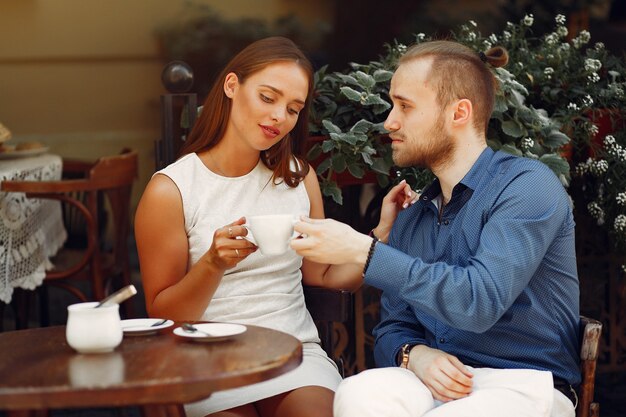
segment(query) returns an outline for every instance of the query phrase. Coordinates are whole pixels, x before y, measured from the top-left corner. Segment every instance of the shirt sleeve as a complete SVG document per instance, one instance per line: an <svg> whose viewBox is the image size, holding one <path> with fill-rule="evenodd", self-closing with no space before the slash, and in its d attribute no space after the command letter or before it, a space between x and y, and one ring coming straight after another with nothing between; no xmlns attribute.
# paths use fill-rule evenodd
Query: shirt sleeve
<svg viewBox="0 0 626 417"><path fill-rule="evenodd" d="M405 343L414 344L427 344L425 338L425 329L417 320L410 307L405 301L400 298L384 292L381 298L381 321L376 327L373 332L375 338L374 353L374 358L377 366L381 367L398 366L396 359L401 348Z"/></svg>
<svg viewBox="0 0 626 417"><path fill-rule="evenodd" d="M549 247L571 215L569 200L562 186L551 172L533 170L522 172L509 181L486 214L477 249L464 267L443 262L426 263L388 245L378 244L367 271L365 282L390 294L395 294L410 306L430 315L451 327L478 333L484 332L491 328L509 308L534 276Z"/></svg>

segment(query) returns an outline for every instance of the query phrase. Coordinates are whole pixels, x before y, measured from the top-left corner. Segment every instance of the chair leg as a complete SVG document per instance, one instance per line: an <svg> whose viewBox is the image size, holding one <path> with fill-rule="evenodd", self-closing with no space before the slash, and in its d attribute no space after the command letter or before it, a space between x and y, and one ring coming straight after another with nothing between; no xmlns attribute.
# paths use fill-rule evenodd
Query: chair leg
<svg viewBox="0 0 626 417"><path fill-rule="evenodd" d="M32 291L28 290L24 290L20 288L16 288L14 292L12 301L11 302L15 312L15 322L16 330L19 330L28 328L29 320L30 304L30 300L32 295Z"/></svg>
<svg viewBox="0 0 626 417"><path fill-rule="evenodd" d="M39 305L39 314L40 326L45 327L50 327L49 306L49 294L48 287L45 283L37 289Z"/></svg>

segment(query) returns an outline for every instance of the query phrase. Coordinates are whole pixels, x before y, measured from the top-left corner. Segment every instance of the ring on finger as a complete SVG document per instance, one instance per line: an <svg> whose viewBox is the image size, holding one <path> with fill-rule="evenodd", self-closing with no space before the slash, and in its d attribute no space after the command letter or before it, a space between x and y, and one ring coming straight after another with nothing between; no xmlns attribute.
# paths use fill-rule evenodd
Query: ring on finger
<svg viewBox="0 0 626 417"><path fill-rule="evenodd" d="M233 236L232 231L232 227L228 227L228 236L231 237Z"/></svg>
<svg viewBox="0 0 626 417"><path fill-rule="evenodd" d="M236 255L237 257L241 257L240 256L238 249L235 249Z"/></svg>

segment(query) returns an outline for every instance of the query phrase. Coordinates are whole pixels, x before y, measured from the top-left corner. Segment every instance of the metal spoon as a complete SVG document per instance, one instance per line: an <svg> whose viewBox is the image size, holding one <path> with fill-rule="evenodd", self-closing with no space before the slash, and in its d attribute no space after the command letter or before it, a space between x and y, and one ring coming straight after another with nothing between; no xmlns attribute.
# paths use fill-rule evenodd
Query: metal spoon
<svg viewBox="0 0 626 417"><path fill-rule="evenodd" d="M115 304L119 304L137 293L136 289L133 284L126 286L115 292L111 294L98 303L95 307L96 308Z"/></svg>
<svg viewBox="0 0 626 417"><path fill-rule="evenodd" d="M212 337L214 336L210 334L201 330L200 330L191 324L189 323L182 323L181 327L185 332L190 333L199 333L204 335L208 337Z"/></svg>

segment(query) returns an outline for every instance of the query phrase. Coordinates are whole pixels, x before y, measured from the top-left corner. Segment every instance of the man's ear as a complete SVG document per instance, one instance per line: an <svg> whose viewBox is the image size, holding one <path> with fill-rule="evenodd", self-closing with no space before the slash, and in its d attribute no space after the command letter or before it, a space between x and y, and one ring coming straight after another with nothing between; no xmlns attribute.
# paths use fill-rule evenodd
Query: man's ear
<svg viewBox="0 0 626 417"><path fill-rule="evenodd" d="M472 102L468 99L460 99L455 103L454 107L453 124L456 128L471 123L473 115L473 109Z"/></svg>
<svg viewBox="0 0 626 417"><path fill-rule="evenodd" d="M224 88L225 95L229 98L233 98L235 92L239 84L238 76L233 72L226 74L223 88Z"/></svg>

